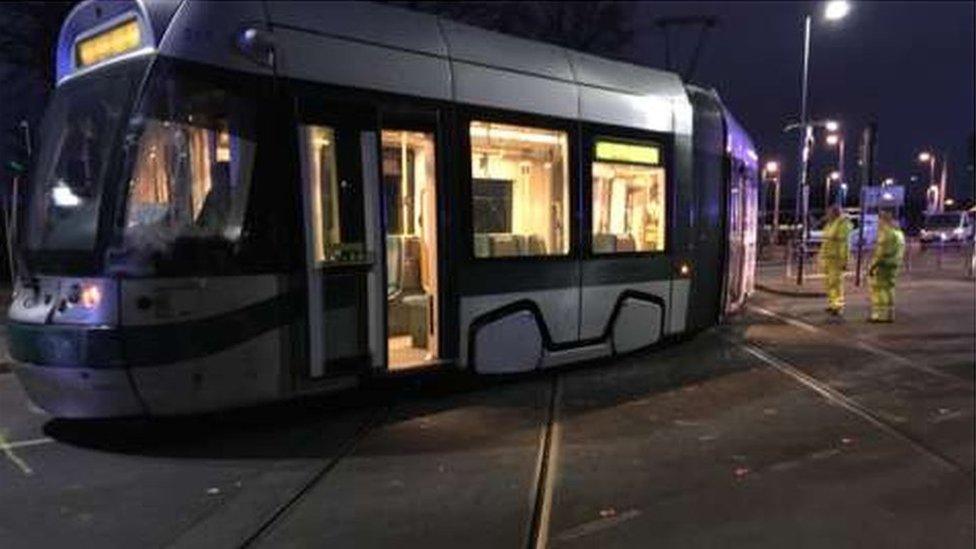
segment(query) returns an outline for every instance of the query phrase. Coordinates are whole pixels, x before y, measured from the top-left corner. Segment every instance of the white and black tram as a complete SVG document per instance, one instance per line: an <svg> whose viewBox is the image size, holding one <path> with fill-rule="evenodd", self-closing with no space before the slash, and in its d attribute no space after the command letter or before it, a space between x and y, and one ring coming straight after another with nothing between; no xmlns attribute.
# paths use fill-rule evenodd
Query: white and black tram
<svg viewBox="0 0 976 549"><path fill-rule="evenodd" d="M7 324L16 373L34 402L61 418L182 414L250 404L351 386L364 376L432 366L460 368L483 374L521 372L625 353L713 325L740 305L752 289L757 205L756 155L748 137L712 92L685 85L676 75L473 28L425 14L367 3L142 1L84 1L64 21L57 50L57 83L40 135L18 239L22 266Z"/></svg>

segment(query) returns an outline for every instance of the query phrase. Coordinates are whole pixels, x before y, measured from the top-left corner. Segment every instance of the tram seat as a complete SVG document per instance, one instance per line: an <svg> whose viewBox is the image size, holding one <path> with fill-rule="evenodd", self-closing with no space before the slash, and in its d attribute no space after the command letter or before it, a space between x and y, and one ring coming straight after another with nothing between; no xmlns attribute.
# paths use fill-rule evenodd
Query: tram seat
<svg viewBox="0 0 976 549"><path fill-rule="evenodd" d="M505 257L522 255L520 251L519 244L515 234L491 234L491 257Z"/></svg>
<svg viewBox="0 0 976 549"><path fill-rule="evenodd" d="M387 258L386 262L387 270L387 293L388 297L393 296L399 292L402 269L401 259L402 253L402 247L400 237L393 235L388 235L386 241L386 252Z"/></svg>
<svg viewBox="0 0 976 549"><path fill-rule="evenodd" d="M208 191L196 220L197 226L214 231L219 231L224 229L230 206L230 167L228 162L215 162L211 169L211 187Z"/></svg>
<svg viewBox="0 0 976 549"><path fill-rule="evenodd" d="M616 245L617 239L616 235L609 233L598 233L593 236L593 249L594 253L611 253L616 251L617 249Z"/></svg>
<svg viewBox="0 0 976 549"><path fill-rule="evenodd" d="M476 233L474 236L474 253L475 257L491 257L491 235L484 233Z"/></svg>
<svg viewBox="0 0 976 549"><path fill-rule="evenodd" d="M388 294L389 336L410 335L413 347L425 347L427 343L429 301L432 297L425 294L421 282L421 244L419 236L405 235L387 235L388 270Z"/></svg>
<svg viewBox="0 0 976 549"><path fill-rule="evenodd" d="M547 252L545 242L539 235L528 235L528 255L546 255Z"/></svg>
<svg viewBox="0 0 976 549"><path fill-rule="evenodd" d="M617 236L616 241L616 252L632 252L636 251L636 246L634 238L629 234L626 234Z"/></svg>

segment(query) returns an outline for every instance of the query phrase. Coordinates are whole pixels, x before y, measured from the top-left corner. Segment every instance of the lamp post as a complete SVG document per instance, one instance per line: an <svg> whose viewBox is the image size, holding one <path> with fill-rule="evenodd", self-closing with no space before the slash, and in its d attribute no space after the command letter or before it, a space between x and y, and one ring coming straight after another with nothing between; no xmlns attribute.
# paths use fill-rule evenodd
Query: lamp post
<svg viewBox="0 0 976 549"><path fill-rule="evenodd" d="M800 150L800 166L796 199L796 213L800 220L800 242L797 275L797 285L802 285L804 265L809 228L808 223L809 199L809 162L813 144L813 127L808 118L808 108L809 68L812 16L806 15L804 22L804 39L800 123L803 133ZM835 21L844 18L850 10L850 4L845 0L831 0L825 3L824 18L830 21ZM827 126L827 130L834 131L837 129Z"/></svg>
<svg viewBox="0 0 976 549"><path fill-rule="evenodd" d="M929 189L927 193L929 213L935 213L942 210L941 206L943 198L940 190L935 181L935 175L936 155L928 151L924 151L918 154L918 161L922 163L928 163L930 172Z"/></svg>
<svg viewBox="0 0 976 549"><path fill-rule="evenodd" d="M830 202L830 192L831 182L835 181L839 182L841 180L840 171L832 171L827 175L825 183L825 202L824 200L825 208Z"/></svg>
<svg viewBox="0 0 976 549"><path fill-rule="evenodd" d="M774 184L774 197L772 226L773 228L773 242L778 243L779 227L780 191L780 174L779 163L775 161L767 161L763 169L763 180Z"/></svg>
<svg viewBox="0 0 976 549"><path fill-rule="evenodd" d="M838 166L837 171L839 174L838 180L842 185L845 184L845 140L842 134L836 133L832 133L827 136L826 141L827 145L832 146L836 146L838 149ZM825 200L825 206L829 201L829 193ZM836 202L840 203L839 194Z"/></svg>

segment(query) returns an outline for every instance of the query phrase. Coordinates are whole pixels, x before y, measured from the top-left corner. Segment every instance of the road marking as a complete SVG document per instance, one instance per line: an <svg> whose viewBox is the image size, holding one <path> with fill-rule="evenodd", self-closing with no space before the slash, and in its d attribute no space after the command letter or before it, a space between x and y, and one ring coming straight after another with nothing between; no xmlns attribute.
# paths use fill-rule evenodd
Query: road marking
<svg viewBox="0 0 976 549"><path fill-rule="evenodd" d="M40 445L56 442L53 439L45 437L41 438L9 442L5 442L0 436L0 445L3 448L14 449Z"/></svg>
<svg viewBox="0 0 976 549"><path fill-rule="evenodd" d="M969 390L973 389L973 384L963 379L928 366L916 362L868 342L861 338L848 336L838 337L853 343L855 347L906 367L938 377L951 382L952 384ZM762 314L779 320L790 325L808 332L837 338L837 335L818 327L797 319L776 312L751 303L748 307Z"/></svg>
<svg viewBox="0 0 976 549"><path fill-rule="evenodd" d="M29 476L33 475L34 471L26 462L12 451L17 448L36 445L51 442L51 439L36 439L24 441L8 442L1 432L0 434L0 450L24 475Z"/></svg>
<svg viewBox="0 0 976 549"><path fill-rule="evenodd" d="M540 430L539 443L539 453L537 457L536 470L537 485L533 500L533 513L527 545L529 549L542 549L548 547L552 501L552 489L555 479L555 474L558 463L558 447L560 443L561 431L558 416L559 403L561 398L561 378L558 374L554 374L549 405L546 417L546 421Z"/></svg>
<svg viewBox="0 0 976 549"><path fill-rule="evenodd" d="M636 509L631 509L622 513L611 516L590 521L565 531L555 538L560 541L568 541L585 536L614 527L622 523L640 516L641 512Z"/></svg>
<svg viewBox="0 0 976 549"><path fill-rule="evenodd" d="M973 473L950 458L918 441L913 437L890 425L875 413L855 401L805 373L788 362L754 345L731 341L748 353L815 392L831 403L842 408L868 422L883 432L908 444L919 453L923 454L944 468L971 477Z"/></svg>

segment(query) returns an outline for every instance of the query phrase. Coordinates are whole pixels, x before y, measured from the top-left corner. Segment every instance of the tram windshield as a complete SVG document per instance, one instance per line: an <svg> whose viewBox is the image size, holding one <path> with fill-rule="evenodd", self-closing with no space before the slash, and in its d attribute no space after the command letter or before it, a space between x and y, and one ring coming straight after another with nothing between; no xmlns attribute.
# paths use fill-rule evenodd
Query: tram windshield
<svg viewBox="0 0 976 549"><path fill-rule="evenodd" d="M225 247L240 239L250 185L255 150L254 121L256 107L250 98L237 94L209 79L180 70L177 65L161 60L154 69L141 105L133 119L139 130L137 144L130 153L131 174L126 205L124 239L128 249L170 255L175 245L190 246Z"/></svg>
<svg viewBox="0 0 976 549"><path fill-rule="evenodd" d="M30 251L52 250L78 252L94 250L97 239L99 216L103 193L122 128L126 121L132 97L145 65L139 63L119 66L67 82L55 91L41 127L39 152L33 176L27 224L26 246Z"/></svg>
<svg viewBox="0 0 976 549"><path fill-rule="evenodd" d="M255 127L256 101L249 93L234 91L242 87L222 82L202 71L165 58L156 58L146 78L147 62L125 63L84 74L58 88L46 115L27 223L27 248L29 252L93 254L101 241L112 246L113 268L165 269L189 272L231 259L242 233L256 147ZM112 232L99 240L99 229Z"/></svg>

